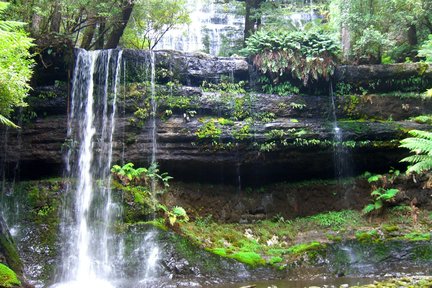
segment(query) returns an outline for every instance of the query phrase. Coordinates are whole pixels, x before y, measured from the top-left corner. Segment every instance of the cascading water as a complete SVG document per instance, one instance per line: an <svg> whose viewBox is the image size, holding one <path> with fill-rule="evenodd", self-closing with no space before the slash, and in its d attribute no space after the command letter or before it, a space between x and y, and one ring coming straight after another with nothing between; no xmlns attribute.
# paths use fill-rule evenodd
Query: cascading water
<svg viewBox="0 0 432 288"><path fill-rule="evenodd" d="M338 182L339 185L343 188L344 192L345 201L348 205L349 198L348 200L349 188L343 183L342 179L352 176L352 169L350 161L349 152L348 148L344 145L343 140L344 140L343 131L338 125L336 110L335 98L333 90L333 85L330 81L329 93L330 92L331 101L333 117L333 124L334 146L334 151L333 155L335 174L335 178Z"/></svg>
<svg viewBox="0 0 432 288"><path fill-rule="evenodd" d="M157 112L157 108L156 89L155 85L156 77L155 58L155 54L153 51L149 51L150 80L151 104L151 149L151 165L156 167L157 163L157 118L156 120ZM149 252L148 256L146 260L146 268L144 277L142 282L152 281L152 279L155 275L155 267L159 257L159 247L155 243L154 239L157 235L157 230L151 230L145 237L142 244ZM156 197L157 182L156 179L152 178L151 185L151 196L153 199L153 203L156 203L155 197Z"/></svg>
<svg viewBox="0 0 432 288"><path fill-rule="evenodd" d="M110 251L112 237L109 232L112 217L114 212L118 210L111 200L110 177L109 171L111 166L117 95L117 85L122 52L110 50L88 52L84 50L78 50L74 74L68 128L69 150L66 156L66 173L70 180L67 190L67 196L71 199L65 199L62 228L65 239L69 239L64 251L60 283L54 287L114 287L109 282L111 274L111 257L115 257L114 251Z"/></svg>
<svg viewBox="0 0 432 288"><path fill-rule="evenodd" d="M187 7L190 14L191 23L187 25L183 25L167 32L155 48L158 49L169 49L190 52L194 52L201 51L206 52L212 55L219 55L223 46L235 42L235 39L243 40L244 17L235 13L229 12L234 10L233 4L227 3L222 3L212 0L187 0ZM228 9L226 9L225 5L228 5Z"/></svg>

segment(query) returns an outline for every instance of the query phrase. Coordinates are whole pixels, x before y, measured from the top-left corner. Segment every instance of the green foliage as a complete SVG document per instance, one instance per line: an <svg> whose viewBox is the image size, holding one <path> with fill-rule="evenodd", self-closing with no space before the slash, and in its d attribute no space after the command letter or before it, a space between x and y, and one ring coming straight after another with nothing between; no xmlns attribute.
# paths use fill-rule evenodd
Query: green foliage
<svg viewBox="0 0 432 288"><path fill-rule="evenodd" d="M409 156L402 159L401 162L406 162L412 164L407 168L407 173L422 173L428 171L432 169L432 134L431 132L416 130L412 130L408 132L412 137L401 140L401 144L400 147L409 149L414 155Z"/></svg>
<svg viewBox="0 0 432 288"><path fill-rule="evenodd" d="M370 26L363 30L361 36L357 40L353 47L353 53L356 57L361 58L365 58L369 62L375 63L381 61L382 57L383 51L387 50L387 47L391 46L391 43L384 34L377 30L374 26Z"/></svg>
<svg viewBox="0 0 432 288"><path fill-rule="evenodd" d="M423 42L419 50L419 54L417 54L421 57L425 57L425 61L431 63L432 63L432 35L431 33L428 37L428 39Z"/></svg>
<svg viewBox="0 0 432 288"><path fill-rule="evenodd" d="M274 84L272 80L268 77L264 75L260 77L259 76L258 82L261 86L261 90L262 89L264 93L273 94L284 96L288 96L293 94L297 94L301 91L298 87L294 86L289 82L287 81L280 83Z"/></svg>
<svg viewBox="0 0 432 288"><path fill-rule="evenodd" d="M239 140L239 141L247 139L251 137L250 128L250 126L246 124L247 125L243 125L241 128L233 130L232 135L233 136L235 140Z"/></svg>
<svg viewBox="0 0 432 288"><path fill-rule="evenodd" d="M164 187L169 187L169 181L173 178L165 172L159 175L159 169L157 163L153 163L147 168L140 167L135 169L133 163L128 163L122 166L116 165L112 166L111 172L115 179L119 181L122 185L127 186L131 185L134 186L144 186L148 185L149 179L156 181L161 181Z"/></svg>
<svg viewBox="0 0 432 288"><path fill-rule="evenodd" d="M330 34L320 31L294 32L283 30L271 31L261 30L250 36L246 41L246 46L245 50L246 54L253 56L253 62L262 73L266 74L273 82L273 84L278 84L281 76L289 75L295 79L301 80L305 86L308 82L322 78L327 79L333 74L337 56L339 52L339 46L333 39Z"/></svg>
<svg viewBox="0 0 432 288"><path fill-rule="evenodd" d="M163 211L166 218L167 219L170 226L174 226L177 223L185 223L189 221L189 218L184 208L179 206L175 206L171 209L169 209L164 205L160 204L159 203L158 208Z"/></svg>
<svg viewBox="0 0 432 288"><path fill-rule="evenodd" d="M221 136L222 132L220 128L216 126L216 121L212 119L205 121L201 127L195 132L195 134L199 139L208 140L212 141L213 144Z"/></svg>
<svg viewBox="0 0 432 288"><path fill-rule="evenodd" d="M373 175L367 174L369 183L372 183L372 190L371 195L373 199L371 203L365 206L362 211L365 215L374 211L378 211L384 208L386 204L394 202L395 197L399 192L399 190L394 188L388 188L387 186L392 183L398 177L400 173L398 170L390 170L389 176L381 175Z"/></svg>
<svg viewBox="0 0 432 288"><path fill-rule="evenodd" d="M432 115L421 115L411 118L410 119L418 123L425 124L427 124L432 125Z"/></svg>
<svg viewBox="0 0 432 288"><path fill-rule="evenodd" d="M6 287L4 288L12 287L21 286L21 283L14 271L9 268L9 267L5 265L0 263L0 287Z"/></svg>
<svg viewBox="0 0 432 288"><path fill-rule="evenodd" d="M349 222L360 221L357 216L359 214L351 210L344 210L342 211L333 211L319 214L308 217L310 220L314 221L320 226L324 228L331 228L335 230L341 229L345 224Z"/></svg>
<svg viewBox="0 0 432 288"><path fill-rule="evenodd" d="M329 9L330 13L330 20L335 31L340 31L340 27L344 27L349 34L349 40L351 49L347 52L352 60L364 63L378 63L383 55L387 55L392 58L386 61L404 62L406 58L414 59L416 47L416 42L422 42L430 31L428 24L432 19L431 11L432 5L430 1L418 0L376 0L372 1L356 0L344 1L346 0L331 0Z"/></svg>
<svg viewBox="0 0 432 288"><path fill-rule="evenodd" d="M21 107L26 106L24 100L27 95L30 88L28 81L30 80L32 73L32 67L34 62L31 58L29 50L33 45L32 40L23 29L25 24L20 22L0 20L0 83L0 124L17 128L15 124L8 119L8 118L15 107ZM0 2L0 18L10 3Z"/></svg>
<svg viewBox="0 0 432 288"><path fill-rule="evenodd" d="M154 49L164 35L176 26L183 24L188 24L190 20L185 0L136 0L132 18L129 22L124 34L122 41L125 47L139 49Z"/></svg>

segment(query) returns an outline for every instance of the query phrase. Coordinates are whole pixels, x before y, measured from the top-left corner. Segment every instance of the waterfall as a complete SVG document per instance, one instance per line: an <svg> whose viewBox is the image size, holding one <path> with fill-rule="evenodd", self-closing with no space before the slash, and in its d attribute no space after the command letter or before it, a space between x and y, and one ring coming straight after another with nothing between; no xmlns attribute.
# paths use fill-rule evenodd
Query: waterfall
<svg viewBox="0 0 432 288"><path fill-rule="evenodd" d="M114 287L109 282L111 274L111 257L115 258L114 251L110 251L112 237L109 231L113 216L118 209L111 199L110 169L112 160L113 138L115 127L117 88L122 52L113 50L87 52L83 50L77 50L77 56L73 78L71 98L71 105L68 122L68 140L69 148L65 156L66 164L66 175L69 179L63 213L63 222L61 228L66 245L63 257L61 278L55 287Z"/></svg>
<svg viewBox="0 0 432 288"><path fill-rule="evenodd" d="M157 110L156 87L156 77L155 54L153 51L149 51L150 84L151 106L150 123L151 135L151 165L157 168ZM159 258L159 247L155 243L154 239L157 235L158 232L154 229L149 232L144 238L141 245L148 253L146 260L146 264L145 273L140 277L144 276L141 282L147 282L152 280L155 276L155 268ZM157 180L154 178L152 178L151 183L151 192L152 202L156 204L156 198Z"/></svg>
<svg viewBox="0 0 432 288"><path fill-rule="evenodd" d="M333 122L333 139L334 143L333 158L335 178L338 182L338 184L343 190L344 200L346 205L349 206L349 195L350 189L346 186L342 180L353 175L349 149L345 146L343 142L344 138L343 130L339 126L336 113L336 109L335 98L333 90L333 85L330 81L329 93L330 93Z"/></svg>
<svg viewBox="0 0 432 288"><path fill-rule="evenodd" d="M189 52L194 52L199 51L206 52L212 55L218 55L235 41L243 39L244 20L243 16L230 12L236 9L233 4L227 3L218 3L213 0L188 0L187 5L191 21L188 25L182 25L167 32L155 48L158 49L167 49L184 51Z"/></svg>

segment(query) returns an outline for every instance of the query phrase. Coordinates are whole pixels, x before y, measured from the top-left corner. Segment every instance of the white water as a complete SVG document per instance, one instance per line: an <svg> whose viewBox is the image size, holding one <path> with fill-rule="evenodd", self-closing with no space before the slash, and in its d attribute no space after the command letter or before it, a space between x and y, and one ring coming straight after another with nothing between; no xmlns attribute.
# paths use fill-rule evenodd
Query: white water
<svg viewBox="0 0 432 288"><path fill-rule="evenodd" d="M182 25L169 31L161 40L156 47L156 49L167 49L184 51L189 52L198 52L196 51L206 52L212 55L219 55L224 45L229 44L238 39L243 39L244 21L244 16L235 14L233 4L226 3L222 3L212 0L187 0L187 6L191 21L190 25Z"/></svg>
<svg viewBox="0 0 432 288"><path fill-rule="evenodd" d="M113 212L117 211L117 207L112 203L110 184L110 170L112 159L113 137L115 129L115 121L118 77L120 68L121 52L109 50L88 52L79 49L74 72L68 128L69 150L66 155L67 177L76 178L76 183L71 179L67 189L69 199L65 199L62 228L63 236L67 244L63 253L63 259L60 283L53 287L114 287L109 283L112 262L111 258L115 258L114 251L110 251L110 241L112 237L109 232Z"/></svg>

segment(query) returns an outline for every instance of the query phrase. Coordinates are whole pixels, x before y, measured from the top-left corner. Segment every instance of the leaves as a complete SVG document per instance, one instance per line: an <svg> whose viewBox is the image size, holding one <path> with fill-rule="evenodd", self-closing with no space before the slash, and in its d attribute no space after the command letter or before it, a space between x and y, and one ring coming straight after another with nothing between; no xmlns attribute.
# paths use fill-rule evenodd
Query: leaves
<svg viewBox="0 0 432 288"><path fill-rule="evenodd" d="M124 186L133 185L140 186L144 186L148 184L148 180L150 179L154 181L161 181L164 187L168 187L168 181L174 178L165 173L159 174L159 169L157 163L152 163L149 168L140 167L135 169L133 163L127 163L123 166L115 165L112 167L111 171L114 177L121 182Z"/></svg>
<svg viewBox="0 0 432 288"><path fill-rule="evenodd" d="M24 99L27 95L30 87L28 82L32 74L32 69L33 62L29 49L33 46L32 41L22 29L23 23L12 21L0 21L0 83L0 123L9 126L17 128L17 126L7 118L15 107L26 106ZM4 11L9 4L0 1L0 14Z"/></svg>
<svg viewBox="0 0 432 288"><path fill-rule="evenodd" d="M253 56L253 63L264 73L271 74L276 74L280 76L287 74L302 80L305 87L309 81L321 78L328 79L333 73L336 62L337 55L339 54L339 48L335 40L327 33L315 31L304 32L274 31L259 30L246 40L246 44L245 53ZM272 77L274 81L278 79Z"/></svg>
<svg viewBox="0 0 432 288"><path fill-rule="evenodd" d="M413 173L411 172L420 173L432 170L432 133L430 132L418 130L412 130L408 133L415 137L410 137L402 140L400 147L409 149L414 155L409 156L402 159L401 162L406 162L412 164L412 166L408 166L407 173Z"/></svg>

